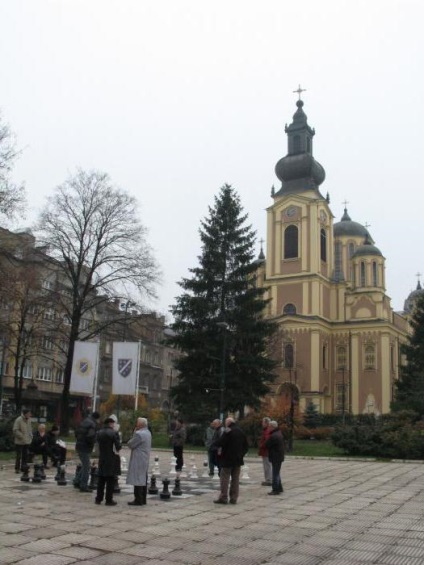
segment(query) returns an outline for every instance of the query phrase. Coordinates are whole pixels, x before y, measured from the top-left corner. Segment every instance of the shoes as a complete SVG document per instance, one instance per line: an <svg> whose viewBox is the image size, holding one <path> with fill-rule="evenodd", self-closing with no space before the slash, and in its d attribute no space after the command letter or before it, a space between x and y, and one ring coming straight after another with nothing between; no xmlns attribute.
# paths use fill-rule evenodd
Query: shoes
<svg viewBox="0 0 424 565"><path fill-rule="evenodd" d="M278 491L272 491L267 494L269 495L280 495L280 492Z"/></svg>
<svg viewBox="0 0 424 565"><path fill-rule="evenodd" d="M111 501L109 501L105 502L105 505L108 506L113 506L117 505L117 502L113 500Z"/></svg>
<svg viewBox="0 0 424 565"><path fill-rule="evenodd" d="M261 484L261 486L272 486L272 482L268 481L263 481Z"/></svg>
<svg viewBox="0 0 424 565"><path fill-rule="evenodd" d="M227 501L221 499L218 499L213 501L215 504L227 504Z"/></svg>
<svg viewBox="0 0 424 565"><path fill-rule="evenodd" d="M132 500L134 501L130 501L126 504L133 506L134 504L135 506L139 505L143 505L143 503L136 500Z"/></svg>
<svg viewBox="0 0 424 565"><path fill-rule="evenodd" d="M96 499L95 498L95 503L96 505L100 505L101 503L101 501L100 501Z"/></svg>
<svg viewBox="0 0 424 565"><path fill-rule="evenodd" d="M235 500L231 500L229 501L231 505L232 503L233 505L237 504L237 501Z"/></svg>
<svg viewBox="0 0 424 565"><path fill-rule="evenodd" d="M85 488L79 488L79 491L85 493L90 493L93 491L87 487Z"/></svg>

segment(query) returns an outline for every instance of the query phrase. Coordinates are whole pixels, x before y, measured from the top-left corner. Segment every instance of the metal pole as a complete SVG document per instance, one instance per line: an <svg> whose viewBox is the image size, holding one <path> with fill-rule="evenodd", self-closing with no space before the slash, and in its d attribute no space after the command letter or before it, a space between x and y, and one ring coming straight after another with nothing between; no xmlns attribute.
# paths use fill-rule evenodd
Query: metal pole
<svg viewBox="0 0 424 565"><path fill-rule="evenodd" d="M343 365L342 370L342 422L344 426L345 424L345 368Z"/></svg>

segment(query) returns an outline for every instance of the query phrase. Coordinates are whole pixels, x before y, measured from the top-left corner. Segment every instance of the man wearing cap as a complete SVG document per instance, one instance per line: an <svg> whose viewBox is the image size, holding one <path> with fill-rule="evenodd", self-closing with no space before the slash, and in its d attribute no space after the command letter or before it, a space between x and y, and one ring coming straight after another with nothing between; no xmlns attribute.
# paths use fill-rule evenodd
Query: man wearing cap
<svg viewBox="0 0 424 565"><path fill-rule="evenodd" d="M267 494L271 495L279 495L283 492L283 488L280 475L281 466L284 459L284 442L282 434L278 427L278 423L275 421L270 421L269 425L271 429L270 436L266 442L266 446L268 450L268 456L272 466L272 491Z"/></svg>
<svg viewBox="0 0 424 565"><path fill-rule="evenodd" d="M113 499L116 465L115 460L116 454L122 449L118 432L114 430L115 421L110 417L105 419L103 428L97 434L97 440L99 448L98 477L98 481L97 492L95 500L95 504L100 504L103 500L106 486L105 506L113 506L117 504Z"/></svg>
<svg viewBox="0 0 424 565"><path fill-rule="evenodd" d="M236 426L235 421L232 417L228 417L225 421L225 429L222 435L216 443L217 447L222 448L220 482L221 491L218 498L213 502L217 504L227 504L229 494L229 502L236 505L239 495L239 482L241 467L244 463L243 459L248 450L248 444L247 439L244 433L240 428Z"/></svg>
<svg viewBox="0 0 424 565"><path fill-rule="evenodd" d="M16 451L15 468L15 472L19 473L28 465L29 447L32 441L32 425L31 421L32 415L30 409L23 409L21 415L15 421L13 427L14 442Z"/></svg>
<svg viewBox="0 0 424 565"><path fill-rule="evenodd" d="M81 469L79 474L74 477L74 486L79 488L80 492L88 493L92 491L88 487L88 483L90 472L90 456L94 447L96 439L96 434L100 417L99 412L94 412L83 420L75 433L76 435L76 443L75 448L81 463Z"/></svg>

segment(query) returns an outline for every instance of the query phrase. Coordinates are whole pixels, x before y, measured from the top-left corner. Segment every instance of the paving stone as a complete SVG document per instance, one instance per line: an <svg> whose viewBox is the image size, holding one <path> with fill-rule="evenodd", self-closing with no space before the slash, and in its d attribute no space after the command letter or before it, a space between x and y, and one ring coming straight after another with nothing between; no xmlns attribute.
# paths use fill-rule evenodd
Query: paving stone
<svg viewBox="0 0 424 565"><path fill-rule="evenodd" d="M84 559L88 559L96 557L103 554L101 551L83 547L77 546L70 546L72 547L65 548L56 552L57 554L65 556L72 557L78 560Z"/></svg>
<svg viewBox="0 0 424 565"><path fill-rule="evenodd" d="M17 546L30 542L31 538L25 535L19 534L6 534L0 533L0 547Z"/></svg>
<svg viewBox="0 0 424 565"><path fill-rule="evenodd" d="M136 565L149 561L148 559L144 559L139 556L129 555L124 554L120 553L109 553L100 556L96 558L91 559L88 565ZM78 565L83 565L83 563L78 563Z"/></svg>
<svg viewBox="0 0 424 565"><path fill-rule="evenodd" d="M60 549L64 548L70 545L69 543L57 541L54 538L53 540L47 539L38 539L34 541L34 540L27 544L21 545L20 548L36 553L46 553L53 552Z"/></svg>
<svg viewBox="0 0 424 565"><path fill-rule="evenodd" d="M75 563L77 559L70 557L65 556L50 554L38 554L38 555L19 561L19 565L67 565L71 563Z"/></svg>
<svg viewBox="0 0 424 565"><path fill-rule="evenodd" d="M89 540L80 544L85 547L88 547L105 551L118 551L122 549L128 548L131 543L127 540L122 540L114 538L106 537L98 538Z"/></svg>
<svg viewBox="0 0 424 565"><path fill-rule="evenodd" d="M24 550L12 546L5 548L0 548L0 563L5 564L10 564L15 563L22 560L30 557L34 555L34 553L29 551Z"/></svg>
<svg viewBox="0 0 424 565"><path fill-rule="evenodd" d="M384 565L422 565L424 561L420 558L415 558L406 556L394 555L384 556L379 558L379 564Z"/></svg>
<svg viewBox="0 0 424 565"><path fill-rule="evenodd" d="M335 558L339 559L342 563L343 560L349 560L356 561L360 562L373 563L382 555L383 551L363 551L347 549L343 549L335 554Z"/></svg>

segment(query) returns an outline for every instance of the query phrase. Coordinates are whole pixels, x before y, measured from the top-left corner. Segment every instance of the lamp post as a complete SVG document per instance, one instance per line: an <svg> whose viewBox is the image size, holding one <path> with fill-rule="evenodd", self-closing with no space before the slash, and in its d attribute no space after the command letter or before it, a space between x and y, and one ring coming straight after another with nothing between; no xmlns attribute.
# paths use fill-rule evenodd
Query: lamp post
<svg viewBox="0 0 424 565"><path fill-rule="evenodd" d="M227 337L227 333L230 328L228 323L224 322L217 322L217 326L221 328L223 333L222 342L221 363L220 386L220 400L219 405L220 419L223 423L224 419L224 404L226 381L226 369Z"/></svg>
<svg viewBox="0 0 424 565"><path fill-rule="evenodd" d="M343 427L345 424L345 366L343 365L341 369L342 369L342 421Z"/></svg>

